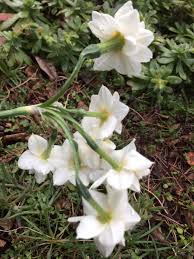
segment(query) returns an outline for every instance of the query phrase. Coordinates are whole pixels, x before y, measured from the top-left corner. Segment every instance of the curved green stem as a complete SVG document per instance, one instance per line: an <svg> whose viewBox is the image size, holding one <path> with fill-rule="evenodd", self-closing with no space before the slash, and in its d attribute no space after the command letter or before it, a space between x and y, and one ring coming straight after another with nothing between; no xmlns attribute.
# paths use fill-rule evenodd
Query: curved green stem
<svg viewBox="0 0 194 259"><path fill-rule="evenodd" d="M110 216L93 198L88 190L84 185L80 179L79 177L80 161L77 144L74 140L72 135L67 124L61 117L59 114L53 111L49 111L47 116L55 122L61 127L65 134L71 146L73 154L74 159L74 163L76 175L76 184L78 188L79 192L84 199L89 202L90 205L96 210L99 215L99 219L103 222L106 222L110 220Z"/></svg>
<svg viewBox="0 0 194 259"><path fill-rule="evenodd" d="M68 89L71 84L78 74L79 70L80 70L82 65L85 60L85 57L82 55L81 54L76 65L72 73L68 79L66 80L65 84L61 87L57 93L45 102L42 104L40 104L40 107L44 107L48 106L57 101L58 101L58 99L64 95L64 94Z"/></svg>
<svg viewBox="0 0 194 259"><path fill-rule="evenodd" d="M58 108L58 112L59 110L63 115L65 119L73 124L76 129L85 139L87 143L95 152L99 154L100 158L101 157L111 165L113 169L118 170L120 170L120 167L118 163L114 160L102 149L97 144L84 130L80 124L65 112L62 108ZM48 112L52 112L53 110L48 108L47 110ZM57 113L55 109L54 111L56 113Z"/></svg>

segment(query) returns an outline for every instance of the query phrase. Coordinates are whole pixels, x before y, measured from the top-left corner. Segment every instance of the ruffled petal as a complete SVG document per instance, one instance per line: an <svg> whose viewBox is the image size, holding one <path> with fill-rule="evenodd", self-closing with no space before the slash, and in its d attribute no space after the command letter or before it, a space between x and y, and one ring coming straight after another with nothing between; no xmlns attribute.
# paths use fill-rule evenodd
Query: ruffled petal
<svg viewBox="0 0 194 259"><path fill-rule="evenodd" d="M119 8L117 12L116 12L114 17L117 19L118 18L124 15L129 14L129 12L133 10L133 6L131 1L129 1L127 2Z"/></svg>
<svg viewBox="0 0 194 259"><path fill-rule="evenodd" d="M135 53L129 57L138 62L149 62L150 60L153 56L153 54L151 50L147 47L141 46L143 45L139 45L138 44L137 49L136 53Z"/></svg>
<svg viewBox="0 0 194 259"><path fill-rule="evenodd" d="M101 40L105 40L111 38L115 31L116 33L117 29L117 24L112 16L94 11L92 13L92 21L89 22L88 25L91 30L93 34Z"/></svg>
<svg viewBox="0 0 194 259"><path fill-rule="evenodd" d="M103 54L99 57L95 59L94 60L94 64L93 69L96 71L108 71L112 70L114 65L113 66L114 59L112 57L112 53L114 52L110 52Z"/></svg>
<svg viewBox="0 0 194 259"><path fill-rule="evenodd" d="M118 17L117 21L119 26L119 31L125 35L125 37L130 36L136 36L138 32L139 28L140 20L138 11L134 9L133 11L129 12L129 14L123 15L119 17Z"/></svg>

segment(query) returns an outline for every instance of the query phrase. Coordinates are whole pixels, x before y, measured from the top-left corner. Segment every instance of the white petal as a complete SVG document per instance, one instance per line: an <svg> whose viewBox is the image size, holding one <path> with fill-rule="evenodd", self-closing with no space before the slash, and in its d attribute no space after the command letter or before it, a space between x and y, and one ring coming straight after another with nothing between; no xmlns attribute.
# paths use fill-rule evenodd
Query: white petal
<svg viewBox="0 0 194 259"><path fill-rule="evenodd" d="M112 52L108 52L108 53L103 54L99 57L95 59L94 60L94 64L93 69L96 71L109 71L113 69L113 64L115 63L111 63L115 61L112 58Z"/></svg>
<svg viewBox="0 0 194 259"><path fill-rule="evenodd" d="M136 53L135 53L132 55L131 56L132 59L137 61L138 62L149 62L150 60L153 56L152 51L147 47L143 47L145 46L138 45Z"/></svg>
<svg viewBox="0 0 194 259"><path fill-rule="evenodd" d="M88 186L90 181L89 180L89 174L88 170L81 170L79 173L79 175L80 179L85 186Z"/></svg>
<svg viewBox="0 0 194 259"><path fill-rule="evenodd" d="M107 246L113 246L119 243L123 239L124 235L125 228L124 223L125 222L118 221L114 221L107 225L105 230L99 235L99 241L103 244Z"/></svg>
<svg viewBox="0 0 194 259"><path fill-rule="evenodd" d="M136 50L136 41L134 37L128 36L125 38L125 44L123 48L122 47L122 52L128 55L129 55L133 54Z"/></svg>
<svg viewBox="0 0 194 259"><path fill-rule="evenodd" d="M126 209L128 206L128 194L127 190L117 190L108 186L107 185L108 201L108 202L111 208L113 209L114 213L117 212L118 212L118 216L122 214Z"/></svg>
<svg viewBox="0 0 194 259"><path fill-rule="evenodd" d="M66 168L60 168L56 170L53 174L53 184L59 186L64 184L68 181L69 181L72 176L72 172L71 172Z"/></svg>
<svg viewBox="0 0 194 259"><path fill-rule="evenodd" d="M122 130L122 123L120 122L118 122L116 126L115 131L116 133L121 134Z"/></svg>
<svg viewBox="0 0 194 259"><path fill-rule="evenodd" d="M56 145L52 148L50 156L48 160L55 168L64 167L66 167L68 162L67 159L66 154L65 154L63 146Z"/></svg>
<svg viewBox="0 0 194 259"><path fill-rule="evenodd" d="M112 16L94 11L92 13L92 21L89 22L88 25L91 30L93 34L101 40L105 40L111 38L115 31L116 33L117 29L117 25L114 18Z"/></svg>
<svg viewBox="0 0 194 259"><path fill-rule="evenodd" d="M72 217L68 218L68 222L73 223L75 223L81 221L82 218L86 216L75 216L77 217Z"/></svg>
<svg viewBox="0 0 194 259"><path fill-rule="evenodd" d="M82 218L79 225L78 226L76 231L77 233L77 239L89 239L97 236L104 230L105 226L105 225L99 222L95 216L86 216Z"/></svg>
<svg viewBox="0 0 194 259"><path fill-rule="evenodd" d="M46 160L41 160L43 159L36 158L36 161L34 163L34 167L33 165L34 170L41 173L45 175L52 171L54 171L54 167Z"/></svg>
<svg viewBox="0 0 194 259"><path fill-rule="evenodd" d="M130 78L130 76L139 75L141 74L141 63L136 61L129 56L126 55L121 52L117 53L113 53L112 58L114 61L114 69L118 71L121 74L128 75Z"/></svg>
<svg viewBox="0 0 194 259"><path fill-rule="evenodd" d="M110 246L106 246L100 242L98 237L96 238L94 238L94 242L95 242L97 248L101 254L105 257L106 257L110 256L115 246L115 245Z"/></svg>
<svg viewBox="0 0 194 259"><path fill-rule="evenodd" d="M146 47L151 44L151 43L154 39L154 35L153 32L149 31L151 30L144 29L140 29L139 33L138 34L136 39L138 44L140 44Z"/></svg>
<svg viewBox="0 0 194 259"><path fill-rule="evenodd" d="M129 188L133 182L134 178L134 174L133 173L129 173L125 171L123 171L119 173L114 171L115 170L109 170L112 172L110 173L107 179L107 183L114 188L118 190L125 190Z"/></svg>
<svg viewBox="0 0 194 259"><path fill-rule="evenodd" d="M46 180L47 176L48 175L45 175L39 172L35 172L35 178L37 183L40 184Z"/></svg>
<svg viewBox="0 0 194 259"><path fill-rule="evenodd" d="M98 187L108 178L109 174L107 173L105 174L99 178L99 179L94 182L90 188L90 189L94 189Z"/></svg>
<svg viewBox="0 0 194 259"><path fill-rule="evenodd" d="M24 170L30 170L34 168L33 165L34 167L34 161L35 163L36 156L33 154L28 150L24 152L20 157L18 161L18 167Z"/></svg>
<svg viewBox="0 0 194 259"><path fill-rule="evenodd" d="M138 32L140 21L139 14L137 10L132 10L134 11L129 12L129 14L124 15L118 18L117 21L119 25L119 31L125 35L126 37L129 36L135 36Z"/></svg>
<svg viewBox="0 0 194 259"><path fill-rule="evenodd" d="M137 151L136 150L136 148L135 143L136 139L133 139L129 144L122 149L123 153L123 156L128 155L129 152L133 150Z"/></svg>
<svg viewBox="0 0 194 259"><path fill-rule="evenodd" d="M38 135L32 134L28 140L28 147L31 152L36 155L39 156L46 150L48 143L47 145L47 140L46 140L40 136Z"/></svg>
<svg viewBox="0 0 194 259"><path fill-rule="evenodd" d="M138 176L139 177L144 174L145 170L149 169L153 163L148 159L142 155L138 152L134 150L131 150L125 158L126 162L126 163L125 167L129 170L135 172Z"/></svg>
<svg viewBox="0 0 194 259"><path fill-rule="evenodd" d="M136 175L135 174L133 181L133 182L130 187L130 189L136 192L140 192L140 184L138 179Z"/></svg>
<svg viewBox="0 0 194 259"><path fill-rule="evenodd" d="M113 96L114 102L113 101L114 106L113 109L114 116L120 121L122 121L128 113L129 111L129 107L125 104L121 102L118 100L119 96L120 95L116 92L114 92Z"/></svg>
<svg viewBox="0 0 194 259"><path fill-rule="evenodd" d="M131 1L126 2L123 6L122 4L121 8L118 8L120 9L116 12L114 17L116 18L120 18L119 17L127 14L131 11L133 10L133 6Z"/></svg>
<svg viewBox="0 0 194 259"><path fill-rule="evenodd" d="M134 210L130 204L129 203L125 213L123 221L124 219L125 223L125 231L130 230L132 230L135 226L136 224L140 222L141 219L138 213Z"/></svg>
<svg viewBox="0 0 194 259"><path fill-rule="evenodd" d="M97 201L101 207L105 209L106 211L108 207L107 196L104 194L94 190L90 190L90 194L92 195L93 199ZM97 214L96 210L92 207L91 206L85 199L81 199L83 200L83 205L84 213L87 215L97 215Z"/></svg>
<svg viewBox="0 0 194 259"><path fill-rule="evenodd" d="M110 107L112 108L113 101L113 97L109 89L103 85L102 85L99 91L98 95L102 105L103 106L106 108Z"/></svg>
<svg viewBox="0 0 194 259"><path fill-rule="evenodd" d="M101 136L101 138L107 138L111 137L115 129L117 124L117 120L114 116L110 115L107 120L103 123L100 130Z"/></svg>

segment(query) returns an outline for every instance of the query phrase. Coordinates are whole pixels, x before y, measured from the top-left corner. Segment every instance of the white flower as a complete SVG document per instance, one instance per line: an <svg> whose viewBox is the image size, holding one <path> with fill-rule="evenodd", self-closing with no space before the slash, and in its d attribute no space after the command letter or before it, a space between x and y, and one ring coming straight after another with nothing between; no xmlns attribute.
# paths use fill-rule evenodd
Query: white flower
<svg viewBox="0 0 194 259"><path fill-rule="evenodd" d="M92 12L92 21L89 22L89 26L94 35L99 38L102 43L113 38L118 35L123 38L124 42L123 47L119 50L111 51L101 55L99 58L95 59L94 70L98 70L103 71L115 69L120 73L130 76L136 75L140 75L141 71L141 62L149 62L152 57L152 52L148 47L154 38L153 33L145 28L144 22L140 22L139 14L137 10L133 9L132 2L128 1L119 9L113 17L107 14L99 13L95 11Z"/></svg>
<svg viewBox="0 0 194 259"><path fill-rule="evenodd" d="M95 181L104 175L105 172L103 168L101 168L101 159L99 155L88 145L85 139L81 136L79 132L75 132L77 133L74 133L74 138L78 145L79 154L80 156L80 160L82 161L82 165L86 165L84 166L87 167L89 172L88 176L90 180L90 181L94 182ZM105 140L97 139L95 134L92 135L93 136L90 135L93 139L104 151L108 152L112 152L116 147L114 143L108 139ZM93 134L94 133L95 133L95 128L94 130Z"/></svg>
<svg viewBox="0 0 194 259"><path fill-rule="evenodd" d="M35 177L37 182L40 183L44 181L46 177L46 176L49 172L54 170L54 168L49 162L47 157L46 159L43 155L46 150L48 146L48 144L47 140L46 140L40 136L33 134L29 137L28 144L28 150L23 153L20 157L18 161L18 167L24 170L30 170L30 173L35 172Z"/></svg>
<svg viewBox="0 0 194 259"><path fill-rule="evenodd" d="M74 164L74 159L72 149L68 141L66 140L62 146L54 146L50 156L49 161L56 169L53 174L53 181L54 185L62 185L66 183L68 181L75 185L75 178L76 174ZM83 160L81 160L81 167L79 172L79 176L84 185L88 186L89 182L89 178L90 170L84 163L83 165ZM79 151L82 146L80 143L79 147ZM89 159L88 154L87 155L86 159Z"/></svg>
<svg viewBox="0 0 194 259"><path fill-rule="evenodd" d="M117 191L109 187L107 189L108 194L107 195L100 193L96 191L90 191L92 196L99 204L103 209L109 213L110 217L108 221L104 221L100 219L100 217L87 201L83 199L84 210L85 216L73 217L68 219L69 222L74 222L81 221L77 228L77 239L89 239L94 238L97 247L102 254L107 257L111 254L114 248L118 244L124 244L124 232L128 230L132 230L135 225L140 221L140 217L130 205L128 202L128 196L127 191Z"/></svg>
<svg viewBox="0 0 194 259"><path fill-rule="evenodd" d="M101 118L85 117L82 121L82 125L85 131L96 135L96 138L102 139L110 137L113 133L115 131L120 134L122 130L122 126L121 122L125 117L129 111L129 107L120 101L120 98L118 92L114 92L113 96L108 89L108 88L102 85L98 94L99 95L92 95L91 98L91 102L89 107L89 111L92 112L100 112L104 114L104 117L100 119Z"/></svg>
<svg viewBox="0 0 194 259"><path fill-rule="evenodd" d="M104 163L104 168L107 168L107 173L97 180L91 187L92 188L96 188L100 185L106 180L109 185L118 190L125 190L129 188L130 189L139 193L140 189L139 179L150 174L150 168L153 163L149 160L136 151L136 148L134 143L135 141L134 139L131 143L122 149L113 151L111 157L117 162L120 167L118 171L111 168L111 169L107 163ZM109 167L109 171L108 168Z"/></svg>

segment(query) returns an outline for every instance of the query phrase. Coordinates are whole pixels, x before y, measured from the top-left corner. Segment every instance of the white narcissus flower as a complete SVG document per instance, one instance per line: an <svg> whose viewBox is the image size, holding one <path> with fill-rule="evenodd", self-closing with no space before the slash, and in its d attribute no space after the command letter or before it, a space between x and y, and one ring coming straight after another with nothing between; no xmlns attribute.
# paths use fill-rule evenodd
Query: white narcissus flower
<svg viewBox="0 0 194 259"><path fill-rule="evenodd" d="M75 132L77 133L74 133L74 138L78 145L79 155L83 165L88 168L90 181L93 182L100 178L105 172L103 168L101 168L101 159L97 153L88 145L85 139L81 136L79 132ZM106 152L112 152L116 147L114 143L108 139L104 140L96 138L99 136L95 134L95 128L93 128L94 132L91 132L91 127L90 130L86 130L87 133L91 133L90 135L97 144Z"/></svg>
<svg viewBox="0 0 194 259"><path fill-rule="evenodd" d="M107 195L100 193L96 191L90 191L92 196L99 204L110 216L108 220L106 221L101 220L100 217L87 201L83 199L84 211L85 216L73 217L68 219L69 222L80 222L77 228L77 239L89 239L93 238L100 252L106 257L110 255L117 244L121 244L124 245L124 235L125 231L132 230L136 224L140 221L140 217L131 206L128 202L128 196L127 191L118 191L108 187L107 190Z"/></svg>
<svg viewBox="0 0 194 259"><path fill-rule="evenodd" d="M103 85L102 86L98 94L99 95L92 95L91 98L91 102L89 107L89 111L92 112L99 112L105 115L101 118L85 117L82 121L82 125L85 131L89 132L89 134L93 131L99 137L95 137L100 139L109 138L113 133L115 131L120 134L122 130L122 126L121 122L125 117L129 111L129 107L120 101L120 98L118 92L114 92L113 96L108 88Z"/></svg>
<svg viewBox="0 0 194 259"><path fill-rule="evenodd" d="M89 22L89 26L94 35L99 38L102 43L113 38L119 35L122 39L124 43L122 48L114 51L114 50L101 55L99 58L95 59L94 70L105 71L115 69L120 73L130 76L136 75L134 76L140 75L141 71L141 62L149 62L152 57L152 52L148 47L154 38L153 33L149 30L145 29L145 25L144 22L140 22L139 14L137 10L133 9L132 2L128 1L119 9L113 17L107 14L101 13L94 11L92 13L92 21Z"/></svg>
<svg viewBox="0 0 194 259"><path fill-rule="evenodd" d="M134 140L128 145L120 150L116 150L112 152L111 157L117 162L119 166L119 170L115 170L109 167L109 166L105 161L104 164L104 168L107 168L107 173L105 174L94 183L91 187L92 188L96 188L100 185L106 180L108 184L114 188L118 190L123 190L130 189L134 191L139 192L140 190L140 186L139 179L150 174L150 168L153 163L138 152L136 150L135 143L134 145L135 140Z"/></svg>
<svg viewBox="0 0 194 259"><path fill-rule="evenodd" d="M18 167L24 170L29 170L31 174L32 173L35 173L35 177L38 184L39 183L43 182L46 178L46 176L49 172L54 170L54 167L49 163L48 158L44 158L44 153L46 150L48 146L48 144L47 140L46 140L40 136L33 134L32 134L28 140L28 150L25 151L20 157L18 161Z"/></svg>
<svg viewBox="0 0 194 259"><path fill-rule="evenodd" d="M53 174L53 181L54 185L62 185L66 183L68 181L75 185L76 184L75 179L76 174L74 164L74 159L72 149L68 141L66 140L62 146L54 146L50 156L49 161L56 169L54 173ZM86 186L89 184L90 180L90 174L97 171L100 163L100 160L97 154L87 146L87 144L82 140L80 135L80 140L77 136L76 142L77 140L80 159L80 167L79 176L84 185Z"/></svg>

